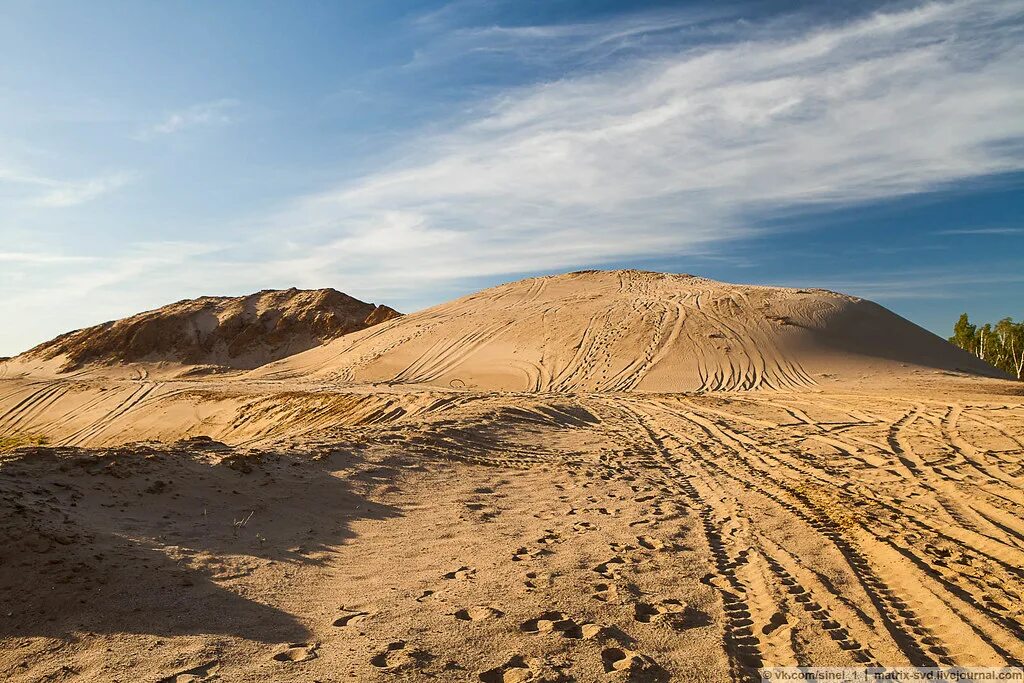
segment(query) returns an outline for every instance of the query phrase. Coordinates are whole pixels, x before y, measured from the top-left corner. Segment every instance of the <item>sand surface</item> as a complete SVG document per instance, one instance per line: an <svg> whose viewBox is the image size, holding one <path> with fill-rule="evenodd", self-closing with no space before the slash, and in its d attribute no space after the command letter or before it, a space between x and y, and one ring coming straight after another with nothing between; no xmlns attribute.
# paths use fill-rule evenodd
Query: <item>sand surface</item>
<svg viewBox="0 0 1024 683"><path fill-rule="evenodd" d="M0 678L16 681L336 681L340 680L535 681L740 681L766 665L1020 665L1024 659L1024 394L1019 383L973 375L970 358L875 304L818 290L740 288L695 278L626 272L570 275L516 283L378 325L249 372L182 377L178 362L93 366L61 374L17 358L0 365L0 435L44 434L51 444L0 454Z"/></svg>

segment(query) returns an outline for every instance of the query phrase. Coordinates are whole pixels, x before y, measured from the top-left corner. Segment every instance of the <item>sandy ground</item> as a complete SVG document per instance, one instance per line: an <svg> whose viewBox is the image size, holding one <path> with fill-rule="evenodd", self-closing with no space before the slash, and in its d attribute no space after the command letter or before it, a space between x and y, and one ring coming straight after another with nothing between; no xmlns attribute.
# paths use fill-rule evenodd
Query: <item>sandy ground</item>
<svg viewBox="0 0 1024 683"><path fill-rule="evenodd" d="M1021 665L1024 660L1024 393L1019 383L966 374L971 358L872 303L815 290L743 289L694 278L629 272L567 275L515 283L378 325L258 369L196 376L180 365L155 363L87 367L67 374L30 358L0 363L0 438L43 435L50 443L0 453L0 679L15 681L558 681L746 681L768 665Z"/></svg>
<svg viewBox="0 0 1024 683"><path fill-rule="evenodd" d="M322 424L256 440L242 429L234 446L201 438L88 450L69 447L24 448L7 455L0 466L2 638L0 674L15 681L98 680L448 680L453 681L742 680L762 665L946 664L1019 665L1024 658L1024 489L1024 401L998 382L988 394L938 381L909 395L809 391L692 395L479 393L430 390L391 393L385 406L377 392L332 397L341 408Z"/></svg>

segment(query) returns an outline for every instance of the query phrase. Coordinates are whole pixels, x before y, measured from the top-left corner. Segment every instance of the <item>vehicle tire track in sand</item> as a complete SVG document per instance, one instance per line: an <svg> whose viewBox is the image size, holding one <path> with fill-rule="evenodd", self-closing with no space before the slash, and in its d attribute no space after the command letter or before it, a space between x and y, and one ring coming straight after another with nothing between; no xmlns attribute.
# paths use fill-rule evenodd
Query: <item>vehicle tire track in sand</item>
<svg viewBox="0 0 1024 683"><path fill-rule="evenodd" d="M733 681L754 681L759 679L757 669L763 665L763 655L758 638L754 635L750 607L747 601L747 587L736 574L736 567L745 560L745 550L734 559L729 556L722 529L723 521L719 519L713 506L703 498L691 479L691 473L681 471L673 464L661 439L648 423L648 416L631 405L624 410L638 426L646 442L652 447L665 467L674 470L678 475L668 482L696 507L706 541L716 568L716 576L705 577L704 582L718 590L722 598L726 621L723 639Z"/></svg>
<svg viewBox="0 0 1024 683"><path fill-rule="evenodd" d="M453 342L441 340L429 348L406 368L395 376L394 382L427 383L453 371L469 357L496 339L504 328L504 325L495 325L471 332Z"/></svg>
<svg viewBox="0 0 1024 683"><path fill-rule="evenodd" d="M930 603L931 607L923 606L931 613L943 613L941 617L932 619L931 624L943 625L949 621L965 623L983 639L974 646L979 651L987 650L984 642L999 640L1012 643L1012 638L1024 635L1018 623L984 604L976 605L977 599L967 588L936 574L936 569L920 557L920 553L908 545L898 545L896 539L902 537L904 527L908 522L921 532L953 547L960 547L963 532L954 526L947 525L937 528L938 520L930 523L901 511L881 501L875 500L874 504L893 513L899 521L887 537L876 538L879 534L878 526L884 519L872 514L870 525L859 519L857 523L868 536L861 545L866 548L873 547L883 552L886 543L915 563L921 571L920 580L926 583L934 579L948 594L927 587L922 591L919 586L906 594L924 596L924 603ZM983 538L979 543L983 548L971 550L988 561L994 562L1010 573L1017 573L1013 564L996 548L994 553L990 542ZM812 472L797 470L797 482L812 481L815 476ZM741 458L745 465L743 471L757 471L756 466ZM830 490L837 490L834 484L826 480L819 482ZM946 641L959 643L963 638L950 634ZM898 583L902 578L897 574L889 583ZM784 490L791 490L781 480L777 480ZM889 562L876 565L882 567L893 564L890 557ZM791 466L786 461L776 461L784 466ZM974 590L984 592L981 586L975 586ZM965 610L975 616L965 617ZM764 481L768 480L766 471L761 471L765 476ZM1001 653L1013 648L1010 644ZM998 626L1006 631L992 630ZM934 594L935 599L930 598L929 593ZM795 491L800 492L800 483ZM881 545L874 541L883 541ZM984 626L987 619L990 623Z"/></svg>
<svg viewBox="0 0 1024 683"><path fill-rule="evenodd" d="M43 387L31 393L0 416L0 428L5 432L15 432L21 426L30 422L34 416L42 414L48 406L57 401L67 390L65 383L61 382L49 383Z"/></svg>
<svg viewBox="0 0 1024 683"><path fill-rule="evenodd" d="M922 626L916 616L883 580L875 572L856 542L842 533L841 528L825 511L815 505L806 495L780 482L773 482L773 476L740 457L746 471L760 476L753 481L724 467L718 462L719 458L705 446L703 456L691 458L695 466L707 468L712 475L726 476L747 490L763 496L805 523L834 546L844 559L879 615L893 640L913 665L932 666L954 662L941 653L941 646L931 644L923 639L935 641L933 634ZM693 423L706 432L714 444L715 436L698 423ZM767 489L770 484L782 490L776 493ZM739 456L736 450L727 449L727 454Z"/></svg>
<svg viewBox="0 0 1024 683"><path fill-rule="evenodd" d="M635 389L648 373L660 363L674 349L682 331L685 320L685 309L679 301L674 300L666 304L661 304L664 310L660 323L656 326L650 343L642 356L606 382L600 391L630 391Z"/></svg>
<svg viewBox="0 0 1024 683"><path fill-rule="evenodd" d="M156 383L146 383L134 389L124 400L120 402L112 409L89 425L62 439L62 445L77 446L84 445L87 441L96 437L114 424L116 420L142 403L160 385Z"/></svg>

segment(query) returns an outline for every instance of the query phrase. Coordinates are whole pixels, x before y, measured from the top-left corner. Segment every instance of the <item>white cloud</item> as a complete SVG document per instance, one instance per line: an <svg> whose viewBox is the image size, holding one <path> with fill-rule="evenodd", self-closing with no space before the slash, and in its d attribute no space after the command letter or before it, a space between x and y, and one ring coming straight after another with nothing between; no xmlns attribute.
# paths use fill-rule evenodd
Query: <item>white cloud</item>
<svg viewBox="0 0 1024 683"><path fill-rule="evenodd" d="M861 273L847 277L801 278L779 283L794 287L819 287L867 298L881 300L927 299L942 300L974 298L979 288L1024 283L1024 273L1003 271L989 272L970 271L963 267L956 268L903 270L897 273L890 272L865 274Z"/></svg>
<svg viewBox="0 0 1024 683"><path fill-rule="evenodd" d="M134 174L127 172L118 172L79 180L65 180L43 176L22 169L0 168L0 191L9 188L4 194L11 194L17 203L39 208L59 208L76 206L98 198L122 187L133 179Z"/></svg>
<svg viewBox="0 0 1024 683"><path fill-rule="evenodd" d="M768 31L624 62L603 71L509 91L489 104L482 115L457 125L447 134L408 140L403 161L387 170L295 202L270 221L268 235L287 227L300 257L285 256L268 268L294 272L303 279L376 281L391 284L554 269L648 256L678 255L720 251L723 243L756 232L750 216L813 205L846 204L932 190L946 184L1024 168L1024 71L1024 45L1017 39L1024 6L1008 0L962 1L928 4L810 31L796 22L789 31L777 23ZM397 215L415 239L387 235ZM602 24L616 36L638 24L634 19L625 28ZM545 29L516 29L535 40Z"/></svg>
<svg viewBox="0 0 1024 683"><path fill-rule="evenodd" d="M599 55L628 37L631 56L608 67L509 91L473 109L444 134L408 135L396 162L377 173L289 202L271 217L251 221L249 234L227 248L205 245L161 245L133 248L91 264L36 264L0 301L0 316L23 317L26 310L51 311L18 339L39 341L75 323L85 324L203 293L240 293L266 287L337 287L366 300L426 304L446 286L471 277L492 277L669 256L727 257L730 242L762 231L755 218L804 208L854 203L938 189L957 182L1024 168L1024 44L1019 40L1024 8L1017 0L956 0L922 5L846 23L809 27L805 16L762 27L736 27L671 51L662 39L650 53L643 50L645 21L634 17L580 28L548 27L520 28L502 35L501 46L548 44L550 56L567 54L558 44L571 32L576 59L593 49ZM150 135L167 134L195 125L223 123L231 104L181 111L151 129ZM937 291L933 282L884 279L876 284L847 282L857 293L918 298ZM50 205L96 195L98 186L51 187L45 182L28 184L51 193ZM470 52L495 40L495 28L461 35Z"/></svg>
<svg viewBox="0 0 1024 683"><path fill-rule="evenodd" d="M55 181L48 184L51 189L35 197L29 202L33 205L43 207L66 207L75 206L92 200L122 187L132 179L132 174L126 173L118 173L80 181Z"/></svg>
<svg viewBox="0 0 1024 683"><path fill-rule="evenodd" d="M144 139L156 136L172 134L193 127L228 124L232 122L231 111L239 105L239 101L232 99L221 99L215 101L197 104L169 114L161 121L144 129L140 132L139 137Z"/></svg>
<svg viewBox="0 0 1024 683"><path fill-rule="evenodd" d="M602 20L568 24L515 26L489 25L465 25L465 21L494 10L494 3L475 3L454 3L419 18L414 25L435 35L435 39L416 51L412 59L403 66L408 70L427 70L458 63L470 55L476 60L492 58L509 59L524 65L557 72L580 67L595 68L612 60L640 54L648 55L677 48L689 33L720 34L736 32L737 9L721 6L695 9L650 11Z"/></svg>
<svg viewBox="0 0 1024 683"><path fill-rule="evenodd" d="M1015 235L1024 234L1024 228L1006 227L981 227L977 228L948 229L937 231L938 235Z"/></svg>
<svg viewBox="0 0 1024 683"><path fill-rule="evenodd" d="M89 261L94 261L95 259L91 257L69 255L53 253L27 252L0 252L0 263L5 262L23 264L42 264L71 263Z"/></svg>
<svg viewBox="0 0 1024 683"><path fill-rule="evenodd" d="M127 245L120 253L91 257L41 253L0 252L0 262L16 263L22 268L0 269L0 285L5 293L0 299L0 318L20 322L0 329L0 356L17 353L66 331L122 317L164 305L175 299L222 291L224 278L242 280L243 272L239 265L210 263L203 260L223 249L223 245L191 242L153 242Z"/></svg>

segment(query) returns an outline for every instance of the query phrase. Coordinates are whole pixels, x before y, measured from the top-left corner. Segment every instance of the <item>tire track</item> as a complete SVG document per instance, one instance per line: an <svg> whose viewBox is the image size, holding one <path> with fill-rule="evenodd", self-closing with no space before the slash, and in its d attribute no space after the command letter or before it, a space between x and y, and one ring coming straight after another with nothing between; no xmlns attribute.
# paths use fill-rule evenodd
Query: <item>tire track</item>
<svg viewBox="0 0 1024 683"><path fill-rule="evenodd" d="M62 445L75 446L84 445L89 439L93 439L114 424L116 420L145 401L148 397L159 385L155 383L147 383L136 388L122 401L110 411L87 426L75 432L61 440Z"/></svg>
<svg viewBox="0 0 1024 683"><path fill-rule="evenodd" d="M17 430L18 426L29 422L34 416L42 413L51 404L61 397L68 390L62 381L53 383L48 383L41 388L34 391L3 413L0 417L0 423L4 432L11 433Z"/></svg>
<svg viewBox="0 0 1024 683"><path fill-rule="evenodd" d="M877 612L890 636L914 666L951 665L955 662L945 654L946 649L930 631L922 625L916 615L875 572L856 540L841 533L842 527L828 513L817 506L803 493L786 485L744 459L727 447L729 455L735 454L743 464L746 471L759 475L758 481L752 481L720 466L714 454L697 443L698 449L705 452L704 456L691 459L697 466L707 468L712 475L718 474L732 480L748 491L759 494L798 518L831 543L844 559ZM781 489L778 493L768 490L769 481ZM714 441L714 434L704 429L705 433Z"/></svg>

